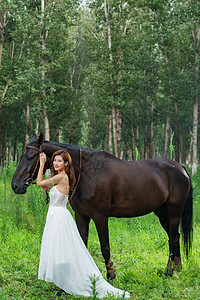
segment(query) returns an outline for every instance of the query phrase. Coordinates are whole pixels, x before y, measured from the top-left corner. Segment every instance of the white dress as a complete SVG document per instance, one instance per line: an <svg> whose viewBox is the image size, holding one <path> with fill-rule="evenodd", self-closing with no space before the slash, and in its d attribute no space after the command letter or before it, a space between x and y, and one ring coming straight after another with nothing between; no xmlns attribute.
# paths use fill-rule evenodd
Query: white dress
<svg viewBox="0 0 200 300"><path fill-rule="evenodd" d="M107 282L103 277L100 272L88 251L79 233L74 220L71 214L66 208L68 197L57 190L55 185L50 191L50 204L42 239L40 258L38 278L49 282L53 282L60 288L66 292L75 296L82 296L89 297L93 295L92 290L92 286L90 278L96 278L96 290L99 299L105 297L109 294L121 297L129 298L130 294L114 287Z"/></svg>

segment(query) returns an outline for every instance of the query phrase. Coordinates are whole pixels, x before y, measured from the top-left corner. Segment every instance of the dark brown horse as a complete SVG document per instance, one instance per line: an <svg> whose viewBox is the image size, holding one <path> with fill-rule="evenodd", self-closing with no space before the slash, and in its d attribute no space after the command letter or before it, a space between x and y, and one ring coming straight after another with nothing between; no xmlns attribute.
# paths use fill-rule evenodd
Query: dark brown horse
<svg viewBox="0 0 200 300"><path fill-rule="evenodd" d="M184 167L176 162L165 158L150 159L131 162L118 159L105 151L80 148L76 146L47 141L43 141L43 135L41 134L38 140L34 134L30 143L23 154L12 181L12 187L15 193L20 194L26 193L26 189L36 178L39 166L39 152L43 151L46 153L48 160L46 164L46 170L50 167L49 161L53 153L59 149L64 149L68 151L72 157L74 167L77 180L77 186L70 203L75 213L75 217L80 234L87 247L88 233L90 220L93 219L96 226L101 246L102 254L105 260L107 271L107 278L115 279L115 274L110 257L110 252L108 228L108 217L135 217L154 212L158 217L162 226L166 232L169 238L169 258L166 271L173 270L174 266L181 267L180 249L179 240L179 225L181 221L181 226L186 253L188 255L192 239L192 188L191 179L188 173Z"/></svg>

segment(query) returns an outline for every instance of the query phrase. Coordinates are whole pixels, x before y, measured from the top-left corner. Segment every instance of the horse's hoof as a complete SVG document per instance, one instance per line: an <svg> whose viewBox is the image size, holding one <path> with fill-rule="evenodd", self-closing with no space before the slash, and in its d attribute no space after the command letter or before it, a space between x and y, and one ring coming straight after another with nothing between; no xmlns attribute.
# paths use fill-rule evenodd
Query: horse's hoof
<svg viewBox="0 0 200 300"><path fill-rule="evenodd" d="M174 264L172 260L170 259L172 258L169 258L166 269L165 270L165 276L168 277L168 276L172 277L174 269Z"/></svg>
<svg viewBox="0 0 200 300"><path fill-rule="evenodd" d="M112 280L116 278L116 273L112 266L113 266L113 262L109 259L106 265L107 271L107 279L110 280L110 279Z"/></svg>
<svg viewBox="0 0 200 300"><path fill-rule="evenodd" d="M113 269L111 273L110 274L110 279L112 280L116 278L116 273L114 269Z"/></svg>
<svg viewBox="0 0 200 300"><path fill-rule="evenodd" d="M182 257L176 257L175 255L174 262L175 268L178 272L179 271L182 269L181 258Z"/></svg>
<svg viewBox="0 0 200 300"><path fill-rule="evenodd" d="M182 269L181 261L181 257L176 257L175 255L173 262L170 258L168 261L167 268L165 270L165 275L167 276L171 276L169 277L173 276L174 270L179 271Z"/></svg>
<svg viewBox="0 0 200 300"><path fill-rule="evenodd" d="M109 269L107 272L107 277L108 281L111 280L115 279L116 277L116 273L114 269L112 268L113 269Z"/></svg>

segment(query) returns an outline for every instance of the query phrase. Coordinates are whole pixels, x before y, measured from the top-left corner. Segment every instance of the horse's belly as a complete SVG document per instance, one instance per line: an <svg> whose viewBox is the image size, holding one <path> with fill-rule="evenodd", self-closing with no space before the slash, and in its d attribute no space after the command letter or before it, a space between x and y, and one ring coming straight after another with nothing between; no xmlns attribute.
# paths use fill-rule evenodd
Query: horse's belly
<svg viewBox="0 0 200 300"><path fill-rule="evenodd" d="M123 218L130 217L136 217L148 214L149 213L150 213L156 209L152 209L146 210L148 209L142 210L131 210L130 208L128 209L123 208L119 209L120 208L113 208L111 212L110 217L117 217L121 218L125 217Z"/></svg>
<svg viewBox="0 0 200 300"><path fill-rule="evenodd" d="M126 198L119 198L113 203L112 203L110 216L115 217L135 217L144 215L154 211L159 207L167 200L166 197L149 197L139 198L136 200L132 198L124 197Z"/></svg>

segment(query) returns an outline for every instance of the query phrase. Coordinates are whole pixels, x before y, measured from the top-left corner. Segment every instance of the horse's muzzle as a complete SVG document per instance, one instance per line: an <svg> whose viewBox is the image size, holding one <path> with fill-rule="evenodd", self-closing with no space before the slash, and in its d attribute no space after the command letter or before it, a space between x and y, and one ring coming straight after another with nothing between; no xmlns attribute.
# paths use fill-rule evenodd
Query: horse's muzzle
<svg viewBox="0 0 200 300"><path fill-rule="evenodd" d="M16 182L12 182L12 184L11 185L13 190L15 194L25 194L26 193L27 185L26 184L20 185L19 186Z"/></svg>
<svg viewBox="0 0 200 300"><path fill-rule="evenodd" d="M16 195L17 194L25 194L26 192L26 186L22 188L17 185L18 184L14 184L13 183L12 188Z"/></svg>
<svg viewBox="0 0 200 300"><path fill-rule="evenodd" d="M29 178L26 179L23 184L18 183L14 180L11 185L13 190L15 193L16 194L25 194L26 192L27 187L31 185L33 181L33 179L29 177Z"/></svg>

